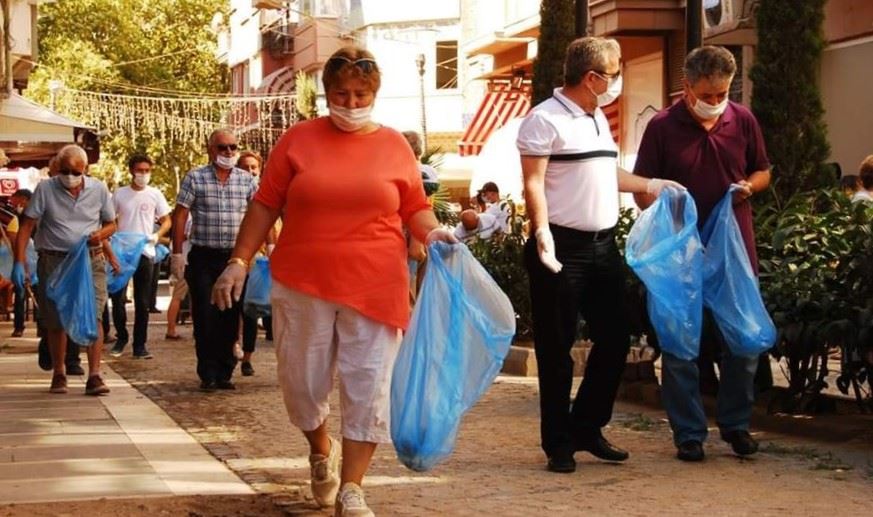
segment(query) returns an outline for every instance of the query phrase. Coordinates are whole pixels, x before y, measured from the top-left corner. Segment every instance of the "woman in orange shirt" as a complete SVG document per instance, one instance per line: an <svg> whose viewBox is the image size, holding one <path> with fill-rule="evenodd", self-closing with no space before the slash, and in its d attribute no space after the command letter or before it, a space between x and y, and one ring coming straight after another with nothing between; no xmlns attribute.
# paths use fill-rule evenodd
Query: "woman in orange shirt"
<svg viewBox="0 0 873 517"><path fill-rule="evenodd" d="M405 223L416 238L428 244L436 241L457 242L451 232L440 227L425 197L421 177L412 151L400 133L372 122L370 115L380 83L380 71L371 53L358 47L344 47L327 60L322 77L331 116L298 123L288 130L272 150L258 191L245 216L228 266L213 288L213 301L222 309L240 298L248 263L276 219L283 212L283 228L271 258L273 321L280 384L291 422L302 430L310 445L311 486L316 501L324 507L336 503L336 515L370 515L360 485L378 443L390 443L390 389L392 369L409 316L406 246L402 227ZM339 373L342 416L342 473L338 473L339 445L328 433L326 421L334 371Z"/></svg>

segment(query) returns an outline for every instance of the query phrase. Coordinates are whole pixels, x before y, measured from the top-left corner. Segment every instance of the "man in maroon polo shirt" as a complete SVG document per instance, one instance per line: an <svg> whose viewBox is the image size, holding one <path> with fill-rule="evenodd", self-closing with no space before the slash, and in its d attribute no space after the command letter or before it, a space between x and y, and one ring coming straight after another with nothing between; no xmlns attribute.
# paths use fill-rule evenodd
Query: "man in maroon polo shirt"
<svg viewBox="0 0 873 517"><path fill-rule="evenodd" d="M692 51L685 60L684 99L656 115L648 125L642 139L634 172L641 176L674 180L684 185L695 200L700 228L732 184L742 187L734 194L734 210L753 269L757 273L757 263L750 196L769 187L770 166L760 128L752 113L742 105L729 101L728 96L731 82L736 70L736 62L731 53L723 47L705 46ZM686 461L700 461L704 458L703 443L707 435L707 422L700 395L698 363L694 360L683 360L664 352L662 359L663 402L673 430L678 459ZM754 395L754 379L758 363L758 357L742 357L731 355L716 327L712 325L721 353L717 422L723 439L740 455L754 454L759 447L748 431ZM636 194L635 199L642 208L649 206L655 197L645 194Z"/></svg>

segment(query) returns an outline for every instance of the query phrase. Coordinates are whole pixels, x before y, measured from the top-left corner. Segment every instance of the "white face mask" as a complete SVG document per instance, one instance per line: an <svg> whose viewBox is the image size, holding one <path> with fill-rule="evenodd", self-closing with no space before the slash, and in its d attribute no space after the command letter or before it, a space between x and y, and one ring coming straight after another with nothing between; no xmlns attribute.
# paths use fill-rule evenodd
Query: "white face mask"
<svg viewBox="0 0 873 517"><path fill-rule="evenodd" d="M73 175L59 174L60 181L64 187L68 189L72 189L80 186L83 180L83 175L77 176Z"/></svg>
<svg viewBox="0 0 873 517"><path fill-rule="evenodd" d="M15 209L16 213L21 214L23 213L24 209L24 207L22 206L17 206Z"/></svg>
<svg viewBox="0 0 873 517"><path fill-rule="evenodd" d="M608 80L607 90L600 94L595 94L598 107L603 107L608 105L615 101L621 93L623 84L622 80L622 76L620 76Z"/></svg>
<svg viewBox="0 0 873 517"><path fill-rule="evenodd" d="M332 104L329 107L331 120L337 128L345 132L354 132L360 130L370 122L373 105L361 108L356 108L352 109Z"/></svg>
<svg viewBox="0 0 873 517"><path fill-rule="evenodd" d="M723 114L728 104L728 98L726 97L723 101L715 105L709 104L699 99L695 99L696 103L692 107L692 109L699 118L703 120L711 120L717 118Z"/></svg>
<svg viewBox="0 0 873 517"><path fill-rule="evenodd" d="M150 179L150 174L135 174L134 177L134 183L139 187L143 188L149 185Z"/></svg>
<svg viewBox="0 0 873 517"><path fill-rule="evenodd" d="M214 161L215 165L222 169L227 170L232 169L236 164L238 159L238 155L234 155L230 157L227 157L223 155L217 155Z"/></svg>

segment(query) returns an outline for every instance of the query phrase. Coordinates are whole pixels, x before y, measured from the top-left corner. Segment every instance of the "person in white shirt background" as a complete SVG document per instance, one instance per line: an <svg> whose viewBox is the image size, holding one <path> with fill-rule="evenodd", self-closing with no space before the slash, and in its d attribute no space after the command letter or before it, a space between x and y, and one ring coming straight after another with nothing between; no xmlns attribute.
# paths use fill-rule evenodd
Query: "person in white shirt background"
<svg viewBox="0 0 873 517"><path fill-rule="evenodd" d="M873 155L868 155L862 162L859 169L860 184L859 188L854 194L852 198L852 203L861 202L873 203Z"/></svg>
<svg viewBox="0 0 873 517"><path fill-rule="evenodd" d="M138 266L133 276L134 302L135 308L133 342L133 357L137 359L148 359L152 357L146 347L150 304L151 287L154 273L155 246L159 239L169 232L171 224L169 215L170 209L165 197L159 190L149 185L153 162L147 155L134 155L127 161L131 177L131 184L117 190L112 198L116 210L118 231L137 233L147 235L149 239L140 258ZM125 297L126 287L111 295L113 308L113 316L118 331L126 327ZM118 336L118 340L110 353L114 357L121 356L127 341ZM160 224L159 230L153 232L155 220Z"/></svg>

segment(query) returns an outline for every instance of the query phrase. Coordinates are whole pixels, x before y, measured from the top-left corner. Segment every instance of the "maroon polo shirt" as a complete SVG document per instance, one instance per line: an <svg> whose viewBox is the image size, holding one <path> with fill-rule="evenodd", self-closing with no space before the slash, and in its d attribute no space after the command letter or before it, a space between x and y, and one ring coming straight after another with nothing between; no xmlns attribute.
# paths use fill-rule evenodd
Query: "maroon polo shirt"
<svg viewBox="0 0 873 517"><path fill-rule="evenodd" d="M685 101L681 100L658 114L650 121L643 135L633 173L644 177L669 179L683 184L695 200L698 213L698 228L702 227L717 203L722 199L731 184L746 179L754 172L771 168L760 128L751 111L739 104L730 102L716 125L708 132L690 114ZM734 206L735 213L753 269L757 274L758 268L751 205L748 199Z"/></svg>

